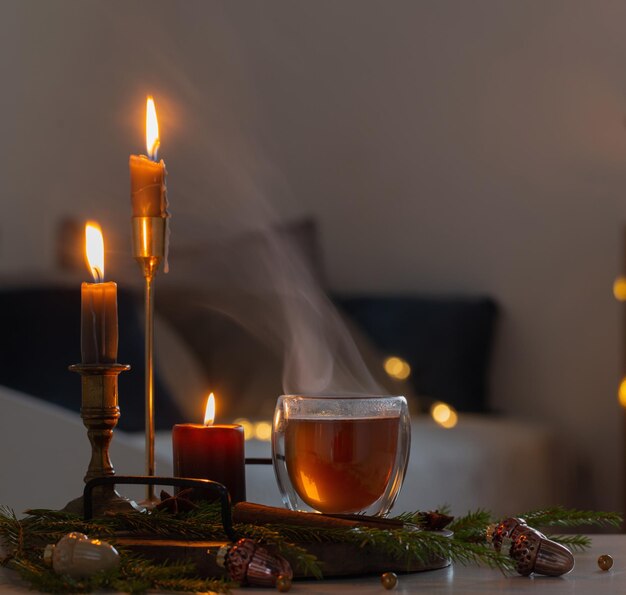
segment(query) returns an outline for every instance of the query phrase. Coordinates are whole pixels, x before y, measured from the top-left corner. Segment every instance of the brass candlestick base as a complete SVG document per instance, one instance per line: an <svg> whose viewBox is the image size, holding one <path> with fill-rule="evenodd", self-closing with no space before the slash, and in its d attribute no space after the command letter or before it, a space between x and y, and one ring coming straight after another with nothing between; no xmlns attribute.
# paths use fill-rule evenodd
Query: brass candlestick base
<svg viewBox="0 0 626 595"><path fill-rule="evenodd" d="M120 414L118 403L118 375L122 372L130 369L130 366L121 364L76 364L68 367L81 375L82 387L81 417L86 428L92 451L90 463L84 481L87 482L93 478L114 476L115 472L109 456L109 448ZM137 504L117 494L114 485L103 485L95 489L93 496L93 503L96 514L101 514L105 512L138 509ZM83 514L83 496L70 501L63 510L78 514Z"/></svg>
<svg viewBox="0 0 626 595"><path fill-rule="evenodd" d="M154 282L161 263L166 257L167 247L168 219L164 217L132 217L133 239L133 255L139 264L145 281L145 436L146 462L145 471L147 476L155 476L154 435L154 373L153 369L154 297ZM154 485L147 485L146 499L142 504L148 508L154 507L159 501L155 494Z"/></svg>

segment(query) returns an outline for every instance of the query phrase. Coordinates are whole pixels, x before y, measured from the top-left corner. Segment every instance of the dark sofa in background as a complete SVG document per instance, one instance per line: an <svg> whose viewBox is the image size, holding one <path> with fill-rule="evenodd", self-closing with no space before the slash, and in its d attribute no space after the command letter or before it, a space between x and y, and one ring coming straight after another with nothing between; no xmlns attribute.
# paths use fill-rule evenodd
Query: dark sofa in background
<svg viewBox="0 0 626 595"><path fill-rule="evenodd" d="M75 412L79 412L81 399L79 376L67 369L69 365L80 362L80 287L51 286L0 289L0 322L2 329L2 340L0 344L0 384L46 400ZM119 384L123 413L119 423L120 430L141 431L144 427L144 337L141 322L141 302L131 292L118 288L118 311L120 334L118 362L131 364L132 370L120 375ZM157 372L155 379L155 413L157 428L171 428L172 420L181 420L181 412Z"/></svg>
<svg viewBox="0 0 626 595"><path fill-rule="evenodd" d="M489 370L497 313L496 303L490 298L402 296L379 296L373 297L346 296L335 298L335 302L366 334L381 354L400 356L412 367L407 381L423 402L438 400L446 402L462 412L489 412Z"/></svg>
<svg viewBox="0 0 626 595"><path fill-rule="evenodd" d="M495 303L489 298L443 298L408 296L334 296L335 304L372 344L369 366L382 365L384 358L393 355L404 358L413 370L403 391L420 397L423 408L432 400L442 400L455 406L459 411L488 412L489 364L497 311ZM46 400L76 412L80 406L80 383L78 377L67 370L67 366L80 360L80 292L78 287L51 286L38 287L11 287L0 291L0 316L4 338L0 345L0 384ZM172 307L160 310L181 337L206 377L207 388L232 397L223 409L224 421L232 421L233 417L271 418L276 396L282 392L280 359L260 341L220 314L182 302L180 295L171 296ZM144 370L141 296L119 289L120 361L131 364L132 370L119 376L122 413L118 428L130 431L141 431L144 426ZM204 397L185 393L177 394L162 379L162 372L157 369L155 392L156 426L167 430L174 424L186 420L182 401ZM170 303L166 291L160 298L165 306ZM389 390L403 390L392 384Z"/></svg>

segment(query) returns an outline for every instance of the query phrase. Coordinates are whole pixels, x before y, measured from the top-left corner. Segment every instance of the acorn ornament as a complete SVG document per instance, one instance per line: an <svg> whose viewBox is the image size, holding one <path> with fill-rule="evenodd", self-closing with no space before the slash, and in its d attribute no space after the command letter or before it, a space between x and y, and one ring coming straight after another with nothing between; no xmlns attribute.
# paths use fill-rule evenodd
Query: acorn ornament
<svg viewBox="0 0 626 595"><path fill-rule="evenodd" d="M508 518L494 526L489 528L487 538L498 552L504 551L508 553L515 563L515 567L518 573L525 576L534 573L551 576L560 576L569 572L574 568L574 557L568 548L548 538L543 534L531 527L522 518Z"/></svg>
<svg viewBox="0 0 626 595"><path fill-rule="evenodd" d="M487 540L492 543L495 550L500 553L503 549L506 551L510 548L514 540L524 527L528 527L524 519L511 517L502 521L496 525L489 526L487 530Z"/></svg>
<svg viewBox="0 0 626 595"><path fill-rule="evenodd" d="M242 538L232 545L221 547L217 555L217 564L225 568L232 580L244 585L267 587L278 587L281 591L290 589L293 574L290 564L285 558L277 554L273 554L253 540L246 538Z"/></svg>
<svg viewBox="0 0 626 595"><path fill-rule="evenodd" d="M95 539L89 539L87 535L77 532L71 532L60 539L57 544L50 544L45 547L43 555L44 562L58 574L64 574L74 578L82 578L92 576L98 572L110 570L119 566L120 560L118 551L109 543Z"/></svg>

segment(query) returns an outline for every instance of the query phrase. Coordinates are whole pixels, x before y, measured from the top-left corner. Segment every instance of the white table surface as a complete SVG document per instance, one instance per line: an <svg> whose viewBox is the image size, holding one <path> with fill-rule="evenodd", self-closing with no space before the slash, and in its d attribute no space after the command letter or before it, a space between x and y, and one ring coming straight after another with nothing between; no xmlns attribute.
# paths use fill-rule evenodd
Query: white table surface
<svg viewBox="0 0 626 595"><path fill-rule="evenodd" d="M626 593L626 535L595 535L591 549L581 554L576 554L576 566L570 574L558 578L537 576L533 577L504 576L499 571L481 567L455 565L445 569L407 575L400 575L395 593L414 593L443 594L448 593L467 594L514 593L520 595L529 593L553 595L570 593L599 595ZM313 594L350 593L361 595L370 593L380 595L386 592L381 585L378 577L319 581L296 581L289 593ZM28 588L17 583L13 572L0 568L0 595L31 593ZM607 572L600 571L597 565L598 555L609 553L614 559L613 568ZM274 589L237 589L235 593L278 593Z"/></svg>

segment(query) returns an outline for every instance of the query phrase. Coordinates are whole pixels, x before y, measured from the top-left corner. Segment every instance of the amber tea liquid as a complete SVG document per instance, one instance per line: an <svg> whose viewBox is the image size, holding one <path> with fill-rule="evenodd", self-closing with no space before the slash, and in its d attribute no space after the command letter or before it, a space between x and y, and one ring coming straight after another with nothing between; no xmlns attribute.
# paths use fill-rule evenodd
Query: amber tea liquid
<svg viewBox="0 0 626 595"><path fill-rule="evenodd" d="M328 513L353 513L362 511L379 499L384 493L395 464L398 437L399 417L377 417L373 418L315 419L287 419L285 427L285 453L287 470L292 483L300 498L317 511Z"/></svg>

